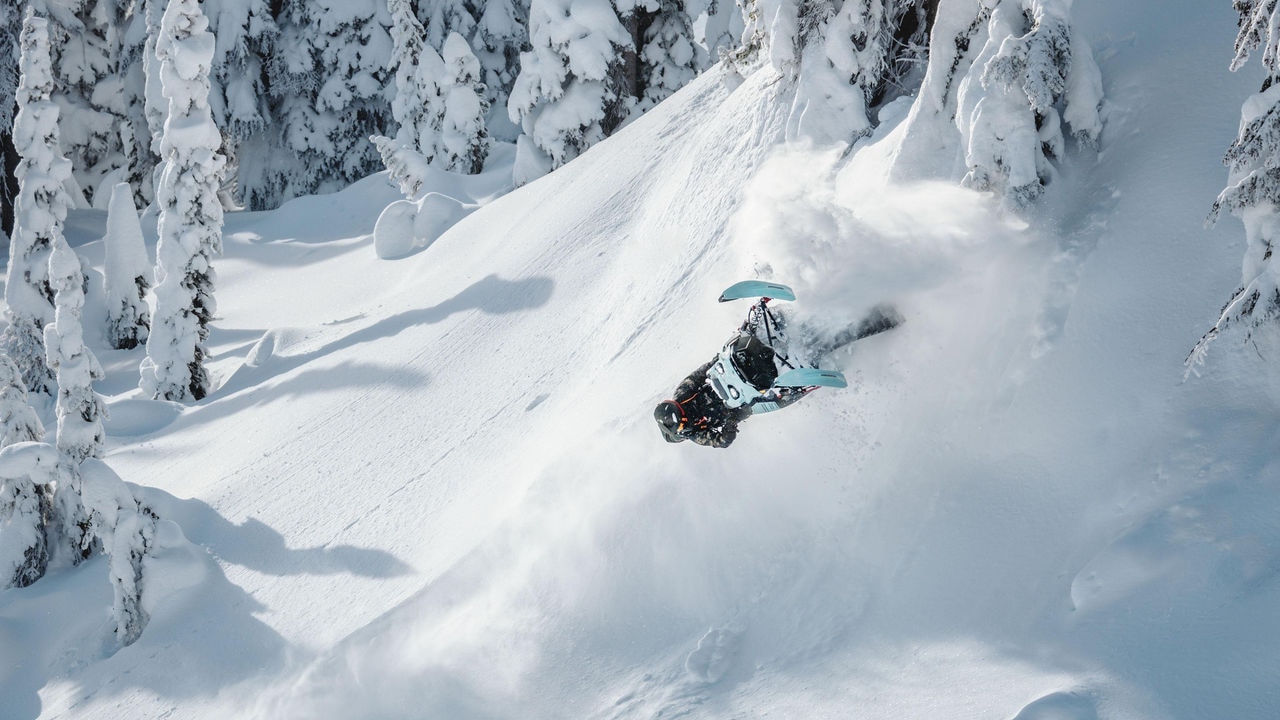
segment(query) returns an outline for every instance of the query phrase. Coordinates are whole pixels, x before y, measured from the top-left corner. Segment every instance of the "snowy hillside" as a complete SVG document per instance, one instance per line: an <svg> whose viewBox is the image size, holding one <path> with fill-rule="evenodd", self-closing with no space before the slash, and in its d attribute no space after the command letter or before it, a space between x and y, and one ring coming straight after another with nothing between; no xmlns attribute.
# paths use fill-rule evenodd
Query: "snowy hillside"
<svg viewBox="0 0 1280 720"><path fill-rule="evenodd" d="M1005 720L1258 719L1280 717L1280 502L1275 390L1255 357L1223 341L1188 379L1183 361L1238 281L1244 231L1233 217L1205 230L1202 220L1225 179L1220 156L1236 134L1241 100L1258 87L1257 71L1227 72L1236 18L1227 4L1189 3L1153 19L1149 3L1076 3L1073 20L1092 46L1106 89L1100 149L1074 149L1039 203L1021 218L950 179L889 182L903 139L910 97L886 107L877 133L851 149L786 141L790 90L767 66L741 79L719 65L565 167L506 195L514 150L500 145L491 172L464 180L440 172L432 189L481 206L428 248L391 261L378 258L371 235L380 212L401 195L379 174L333 195L301 197L274 211L228 213L209 366L216 388L190 405L147 399L137 388L141 350L107 350L100 333L103 211L75 212L67 236L94 268L84 327L108 377L96 386L110 409L106 463L187 538L167 537L147 628L135 644L116 650L105 560L55 570L32 586L0 592L0 718L964 718ZM714 300L731 281L760 276L792 284L805 320L835 327L888 300L907 322L834 356L851 387L820 392L784 412L751 419L727 451L661 441L651 408L722 344L746 308Z"/></svg>

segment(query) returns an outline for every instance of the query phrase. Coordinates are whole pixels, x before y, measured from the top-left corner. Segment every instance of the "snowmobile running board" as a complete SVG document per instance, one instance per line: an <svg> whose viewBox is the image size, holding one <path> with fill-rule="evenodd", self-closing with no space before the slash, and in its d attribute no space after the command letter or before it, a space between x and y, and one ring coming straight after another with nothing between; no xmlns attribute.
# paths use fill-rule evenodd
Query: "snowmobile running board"
<svg viewBox="0 0 1280 720"><path fill-rule="evenodd" d="M846 378L840 371L802 367L787 371L776 378L773 384L774 387L811 387L816 386L844 388L848 385Z"/></svg>
<svg viewBox="0 0 1280 720"><path fill-rule="evenodd" d="M779 300L792 301L796 299L793 290L785 285L757 280L749 280L736 283L723 291L718 300L720 303L738 299L760 297Z"/></svg>

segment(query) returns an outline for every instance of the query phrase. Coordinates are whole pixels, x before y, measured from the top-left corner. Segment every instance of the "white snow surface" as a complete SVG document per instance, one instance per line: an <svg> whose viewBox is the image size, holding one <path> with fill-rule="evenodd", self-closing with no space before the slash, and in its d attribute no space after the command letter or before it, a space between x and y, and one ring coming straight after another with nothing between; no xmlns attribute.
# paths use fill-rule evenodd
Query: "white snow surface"
<svg viewBox="0 0 1280 720"><path fill-rule="evenodd" d="M83 327L108 376L96 386L111 406L105 462L165 521L145 632L131 647L115 649L106 559L55 569L31 587L0 592L0 718L959 718L1021 720L1260 719L1280 717L1280 464L1275 460L1280 396L1255 351L1217 343L1201 373L1184 379L1183 359L1238 282L1244 233L1236 219L1201 225L1226 176L1220 162L1260 71L1227 72L1236 20L1229 4L1183 3L1178 13L1151 16L1152 3L1080 3L1073 12L1103 74L1105 128L1097 152L1075 152L1025 219L1002 213L998 199L945 181L889 182L907 107L882 111L880 131L854 148L786 144L787 85L766 68L736 83L716 68L565 167L474 210L428 247L395 260L378 259L371 233L379 213L400 196L383 175L266 213L228 213L216 288L219 314L209 341L213 393L191 406L146 399L135 388L141 352L108 350L102 342L99 285L91 281ZM907 322L832 358L852 383L748 423L726 451L662 442L649 412L730 334L746 307L714 300L731 281L760 276L792 284L808 320L838 325L880 301L894 302ZM67 237L100 273L103 212L74 211ZM905 175L946 177L948 166Z"/></svg>

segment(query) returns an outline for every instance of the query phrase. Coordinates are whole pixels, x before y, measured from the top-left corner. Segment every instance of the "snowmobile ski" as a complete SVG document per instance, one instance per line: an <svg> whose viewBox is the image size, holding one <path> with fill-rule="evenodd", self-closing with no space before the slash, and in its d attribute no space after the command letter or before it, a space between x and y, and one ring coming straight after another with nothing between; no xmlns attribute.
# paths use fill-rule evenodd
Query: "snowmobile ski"
<svg viewBox="0 0 1280 720"><path fill-rule="evenodd" d="M718 300L720 303L738 299L761 297L776 300L792 301L796 299L793 291L790 287L781 284L757 280L749 280L736 283L723 291Z"/></svg>
<svg viewBox="0 0 1280 720"><path fill-rule="evenodd" d="M811 387L815 386L845 388L848 384L846 379L840 371L805 367L801 367L782 373L774 382L773 387Z"/></svg>

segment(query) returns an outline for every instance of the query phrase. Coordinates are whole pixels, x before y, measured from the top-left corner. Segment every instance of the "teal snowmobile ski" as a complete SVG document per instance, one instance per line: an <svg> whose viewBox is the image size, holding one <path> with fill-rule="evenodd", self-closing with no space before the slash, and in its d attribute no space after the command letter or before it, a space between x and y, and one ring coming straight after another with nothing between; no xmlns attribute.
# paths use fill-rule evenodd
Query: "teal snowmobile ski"
<svg viewBox="0 0 1280 720"><path fill-rule="evenodd" d="M817 368L818 362L831 352L855 341L892 329L902 322L902 316L889 305L878 305L865 317L833 336L820 341L809 340L806 354L811 358L807 363L793 355L784 320L771 311L769 303L775 300L795 301L795 293L787 285L750 279L730 286L719 297L720 303L738 299L756 298L743 324L724 346L708 372L708 382L730 409L749 404L754 415L777 410L822 387L845 388L848 380L838 370Z"/></svg>

